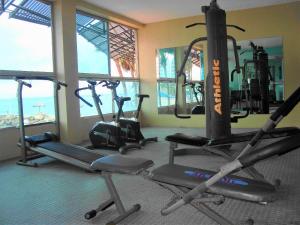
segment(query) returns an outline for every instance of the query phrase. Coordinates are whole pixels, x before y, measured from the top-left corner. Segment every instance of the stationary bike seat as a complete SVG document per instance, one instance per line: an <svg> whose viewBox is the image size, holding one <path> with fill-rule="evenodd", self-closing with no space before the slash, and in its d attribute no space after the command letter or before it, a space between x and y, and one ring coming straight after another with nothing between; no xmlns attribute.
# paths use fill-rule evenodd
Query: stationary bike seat
<svg viewBox="0 0 300 225"><path fill-rule="evenodd" d="M136 96L139 98L149 98L150 96L146 94L137 94Z"/></svg>
<svg viewBox="0 0 300 225"><path fill-rule="evenodd" d="M154 164L152 160L145 159L141 158L133 158L124 156L116 155L111 155L103 157L102 157L92 162L90 166L95 171L103 171L115 173L126 174L137 174L147 169L152 166Z"/></svg>
<svg viewBox="0 0 300 225"><path fill-rule="evenodd" d="M128 101L132 100L131 99L130 97L120 97L120 102L123 101L123 102Z"/></svg>

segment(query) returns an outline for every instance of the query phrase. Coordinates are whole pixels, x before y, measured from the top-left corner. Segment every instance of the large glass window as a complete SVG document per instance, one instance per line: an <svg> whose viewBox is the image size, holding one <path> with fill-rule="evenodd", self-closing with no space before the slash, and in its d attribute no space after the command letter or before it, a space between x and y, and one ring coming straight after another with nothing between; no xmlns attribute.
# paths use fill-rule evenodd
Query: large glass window
<svg viewBox="0 0 300 225"><path fill-rule="evenodd" d="M137 81L122 81L119 85L117 89L117 92L119 96L123 96L130 97L131 99L130 101L126 101L124 104L123 109L124 112L133 111L135 111L137 108L138 104L138 100L137 95L139 92L139 82ZM117 110L114 111L117 112ZM116 107L115 109L117 109Z"/></svg>
<svg viewBox="0 0 300 225"><path fill-rule="evenodd" d="M111 71L111 77L129 77L133 78L138 77L137 70L137 62L136 45L136 41L137 37L136 30L120 24L112 22L109 22L109 39L110 49Z"/></svg>
<svg viewBox="0 0 300 225"><path fill-rule="evenodd" d="M158 96L158 107L161 107L173 105L175 104L176 85L175 82L158 82L157 88Z"/></svg>
<svg viewBox="0 0 300 225"><path fill-rule="evenodd" d="M26 76L54 76L52 46L52 31L51 27L52 23L51 17L52 11L52 5L46 1L32 0L14 0L6 0L0 11L0 76L0 128L14 126L18 126L18 108L16 95L17 89L17 84L12 78L19 75ZM25 124L34 124L50 122L55 119L54 111L53 86L51 82L37 81L29 81L33 85L32 89L24 87L23 98L24 108Z"/></svg>
<svg viewBox="0 0 300 225"><path fill-rule="evenodd" d="M27 71L34 71L53 72L52 43L51 20L51 5L35 0L23 1L19 6L23 8L16 7L19 1L15 1L16 3L8 6L6 11L0 15L0 70ZM48 16L49 16L47 21L44 17L48 17L38 12L36 13L35 17L29 12L34 6L39 11L44 10Z"/></svg>
<svg viewBox="0 0 300 225"><path fill-rule="evenodd" d="M17 84L15 81L11 80L0 80L0 129L2 128L16 126L18 125L18 105L16 97Z"/></svg>
<svg viewBox="0 0 300 225"><path fill-rule="evenodd" d="M95 74L109 74L109 60L108 31L108 22L101 18L92 16L84 13L78 10L76 14L77 46L78 68L78 73Z"/></svg>
<svg viewBox="0 0 300 225"><path fill-rule="evenodd" d="M25 125L42 123L51 122L55 120L54 100L53 95L53 84L48 81L41 81L37 80L33 81L26 81L32 84L32 88L23 87L23 99L24 121ZM0 80L0 128L11 127L18 126L18 104L16 95L17 89L17 82L10 80Z"/></svg>
<svg viewBox="0 0 300 225"><path fill-rule="evenodd" d="M123 107L123 112L136 110L138 102L136 95L139 93L138 66L137 59L137 34L136 30L127 26L85 13L81 11L77 11L76 15L77 33L78 72L81 79L93 78L93 80L100 81L103 79L111 80L112 78L122 80L117 89L117 92L120 97L131 97L131 101L125 103ZM102 113L104 114L117 112L117 107L115 103L114 104L111 90L102 87L98 84L97 89L103 104L101 105ZM95 107L92 108L81 102L80 107L81 116L89 116L98 115ZM90 102L94 102L93 101L90 91L86 90L81 93ZM88 84L84 81L80 81L78 86L82 87Z"/></svg>
<svg viewBox="0 0 300 225"><path fill-rule="evenodd" d="M78 67L78 71L81 77L93 74L95 78L95 74L100 75L106 75L112 77L121 77L134 78L138 76L137 71L136 37L136 30L121 24L109 21L105 19L85 13L81 11L77 11L76 15L77 43Z"/></svg>
<svg viewBox="0 0 300 225"><path fill-rule="evenodd" d="M100 86L102 85L97 85L96 87L96 91L102 103L102 105L100 105L101 110L103 114L108 114L113 112L112 109L112 92L108 89L105 87ZM87 116L91 116L98 115L92 96L92 92L89 90L84 90L80 92L80 96L81 96L86 100L94 106L92 107L88 106L88 105L81 101L80 102L80 114L82 117ZM79 81L79 88L87 87L88 86L88 82L81 80L83 81Z"/></svg>
<svg viewBox="0 0 300 225"><path fill-rule="evenodd" d="M158 68L158 78L175 78L176 74L175 59L175 48L165 48L163 49L159 49L158 52L158 58L157 56L158 64L157 62Z"/></svg>
<svg viewBox="0 0 300 225"><path fill-rule="evenodd" d="M123 110L124 112L135 111L137 107L138 103L138 99L136 95L139 93L139 81L121 81L117 88L117 92L118 96L123 97L129 97L132 99L124 103ZM118 109L116 103L112 104L113 100L112 91L109 89L100 85L96 85L96 91L99 96L102 103L100 106L103 114L116 113ZM88 105L81 101L80 102L80 113L82 117L87 116L94 116L98 114L93 100L91 90L84 90L79 93L83 98L93 105L93 107L88 106ZM87 81L81 80L83 81L79 81L79 88L87 87L88 85Z"/></svg>

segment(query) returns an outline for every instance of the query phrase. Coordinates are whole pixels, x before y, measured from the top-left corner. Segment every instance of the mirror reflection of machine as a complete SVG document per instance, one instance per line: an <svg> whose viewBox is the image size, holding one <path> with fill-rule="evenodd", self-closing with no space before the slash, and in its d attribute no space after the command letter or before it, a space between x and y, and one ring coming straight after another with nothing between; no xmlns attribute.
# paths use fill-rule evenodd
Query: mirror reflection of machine
<svg viewBox="0 0 300 225"><path fill-rule="evenodd" d="M249 41L242 41L238 43L242 48L239 53L242 70L242 74L236 74L234 69L232 69L230 86L231 92L231 107L236 111L249 108L251 114L268 114L276 109L284 99L283 98L283 82L282 59L282 39L278 37L268 38ZM229 66L230 68L230 61Z"/></svg>
<svg viewBox="0 0 300 225"><path fill-rule="evenodd" d="M204 86L204 81L201 81L197 82L188 82L183 85L184 86L189 86L192 90L194 97L197 103L197 105L192 107L191 112L191 114L205 114L205 103Z"/></svg>

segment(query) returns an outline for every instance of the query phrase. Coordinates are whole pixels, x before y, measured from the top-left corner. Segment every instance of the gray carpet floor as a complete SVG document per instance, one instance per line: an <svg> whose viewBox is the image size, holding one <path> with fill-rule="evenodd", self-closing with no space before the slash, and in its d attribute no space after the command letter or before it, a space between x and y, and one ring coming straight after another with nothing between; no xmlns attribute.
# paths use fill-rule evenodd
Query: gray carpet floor
<svg viewBox="0 0 300 225"><path fill-rule="evenodd" d="M23 167L15 165L15 160L0 163L0 225L66 225L105 224L117 215L114 206L90 221L84 219L85 212L97 207L101 200L105 200L108 196L104 180L97 174L92 174L68 165L53 160L43 159L44 163L38 168ZM231 199L227 199L221 206L209 205L221 214L238 224L248 218L253 218L258 225L300 225L300 182L299 178L300 164L300 151L296 150L281 157L269 159L257 164L256 168L264 174L268 180L281 179L282 183L278 191L278 200L267 205L260 205ZM183 207L174 214L164 217L160 216L160 209L165 206L171 198L172 194L155 183L138 176L114 175L113 179L126 207L139 202L142 206L141 211L129 217L120 224L141 225L214 225L217 224L190 206ZM145 136L159 136L159 142L149 144L141 150L135 150L128 152L129 156L153 159L156 167L168 162L168 150L169 144L163 139L166 135L178 132L201 135L204 131L199 129L169 128L146 128L142 130ZM177 157L175 163L208 169L215 170L226 161L222 157L190 155ZM101 151L107 153L117 153L110 151ZM244 130L235 130L239 133ZM239 148L245 144L239 144Z"/></svg>

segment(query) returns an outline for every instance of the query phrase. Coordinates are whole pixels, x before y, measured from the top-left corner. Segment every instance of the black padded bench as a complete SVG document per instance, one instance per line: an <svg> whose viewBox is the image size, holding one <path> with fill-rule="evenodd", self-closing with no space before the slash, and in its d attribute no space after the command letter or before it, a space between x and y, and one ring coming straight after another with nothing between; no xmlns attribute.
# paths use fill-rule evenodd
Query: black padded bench
<svg viewBox="0 0 300 225"><path fill-rule="evenodd" d="M124 156L116 155L110 155L98 159L91 163L91 169L95 171L105 171L113 173L128 174L137 174L147 169L152 166L154 164L152 160L145 159L139 158L132 158Z"/></svg>
<svg viewBox="0 0 300 225"><path fill-rule="evenodd" d="M198 136L194 136L186 135L182 133L175 133L177 134L167 136L165 139L168 141L176 143L184 144L188 145L201 146L208 144L210 139L204 137Z"/></svg>

